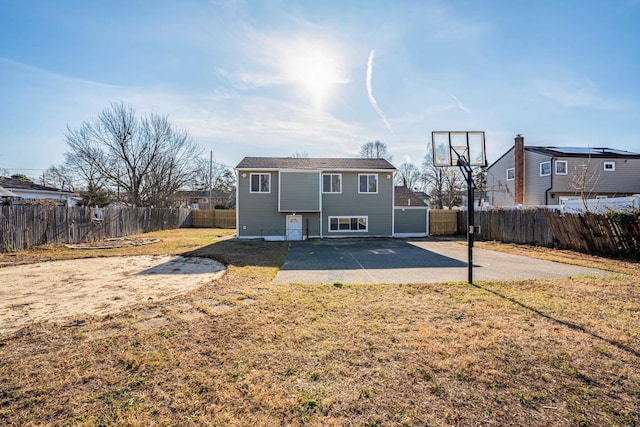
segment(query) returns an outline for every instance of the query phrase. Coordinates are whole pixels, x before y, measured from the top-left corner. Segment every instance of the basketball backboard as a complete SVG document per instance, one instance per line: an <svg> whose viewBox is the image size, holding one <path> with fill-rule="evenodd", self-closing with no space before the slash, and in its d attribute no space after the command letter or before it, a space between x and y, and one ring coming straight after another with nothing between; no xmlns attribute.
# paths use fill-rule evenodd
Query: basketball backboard
<svg viewBox="0 0 640 427"><path fill-rule="evenodd" d="M485 137L483 131L432 131L433 157L433 163L435 167L457 166L460 160L471 166L486 166Z"/></svg>

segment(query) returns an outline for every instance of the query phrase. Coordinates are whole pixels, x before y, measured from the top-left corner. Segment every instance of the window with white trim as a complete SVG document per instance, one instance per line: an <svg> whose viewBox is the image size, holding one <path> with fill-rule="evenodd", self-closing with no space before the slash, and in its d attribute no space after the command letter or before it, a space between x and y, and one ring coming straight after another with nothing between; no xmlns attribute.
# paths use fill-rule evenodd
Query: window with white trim
<svg viewBox="0 0 640 427"><path fill-rule="evenodd" d="M378 174L359 174L359 193L378 193Z"/></svg>
<svg viewBox="0 0 640 427"><path fill-rule="evenodd" d="M515 168L508 168L506 171L506 177L507 181L511 181L515 180Z"/></svg>
<svg viewBox="0 0 640 427"><path fill-rule="evenodd" d="M339 232L343 231L356 232L364 232L368 231L368 216L329 216L329 232Z"/></svg>
<svg viewBox="0 0 640 427"><path fill-rule="evenodd" d="M540 165L540 176L547 176L551 175L551 162L549 161L545 161L547 162L541 162Z"/></svg>
<svg viewBox="0 0 640 427"><path fill-rule="evenodd" d="M605 161L604 164L604 171L615 171L615 162L609 161Z"/></svg>
<svg viewBox="0 0 640 427"><path fill-rule="evenodd" d="M341 178L342 178L341 174L322 174L323 183L322 192L325 193L342 193L341 184Z"/></svg>
<svg viewBox="0 0 640 427"><path fill-rule="evenodd" d="M250 193L270 193L270 182L271 174L267 173L252 173L250 176Z"/></svg>
<svg viewBox="0 0 640 427"><path fill-rule="evenodd" d="M568 174L567 169L567 161L563 161L557 160L555 163L555 174L558 175L566 175Z"/></svg>

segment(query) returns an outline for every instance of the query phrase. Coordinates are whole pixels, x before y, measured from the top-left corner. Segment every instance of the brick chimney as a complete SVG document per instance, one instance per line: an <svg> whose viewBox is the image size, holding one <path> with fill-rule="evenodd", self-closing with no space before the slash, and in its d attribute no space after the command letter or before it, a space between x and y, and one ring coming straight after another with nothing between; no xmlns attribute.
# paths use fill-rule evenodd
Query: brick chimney
<svg viewBox="0 0 640 427"><path fill-rule="evenodd" d="M515 146L514 150L515 158L515 182L514 201L514 205L524 205L524 137L519 134L515 138Z"/></svg>

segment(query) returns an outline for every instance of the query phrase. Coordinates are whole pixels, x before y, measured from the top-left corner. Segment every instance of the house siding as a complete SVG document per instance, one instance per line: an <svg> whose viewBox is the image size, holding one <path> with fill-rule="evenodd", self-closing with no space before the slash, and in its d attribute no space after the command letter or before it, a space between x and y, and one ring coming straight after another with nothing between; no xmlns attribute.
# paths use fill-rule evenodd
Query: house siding
<svg viewBox="0 0 640 427"><path fill-rule="evenodd" d="M391 171L384 173L366 172L378 175L378 193L372 194L362 194L358 192L359 176L360 172L342 172L342 193L322 193L322 224L324 237L391 236L393 232L393 193L394 189ZM336 216L368 216L368 228L367 232L357 231L329 231L329 217ZM391 176L387 180L387 175Z"/></svg>
<svg viewBox="0 0 640 427"><path fill-rule="evenodd" d="M237 207L238 216L237 221L237 231L238 237L261 237L275 235L285 235L286 222L286 217L278 212L278 172L273 172L256 170L254 171L244 171L239 175L237 187L238 194ZM250 193L250 179L251 173L269 173L271 176L270 181L271 185L269 193Z"/></svg>
<svg viewBox="0 0 640 427"><path fill-rule="evenodd" d="M319 172L287 172L279 172L280 181L279 208L279 212L318 212L320 209L320 176Z"/></svg>
<svg viewBox="0 0 640 427"><path fill-rule="evenodd" d="M640 167L640 159L602 158L585 158L557 157L554 161L553 174L554 172L553 188L549 191L557 196L579 196L582 192L586 197L591 198L597 195L617 196L630 195L640 192L640 175L638 171ZM555 175L555 161L567 161L567 175ZM615 166L615 171L604 171L604 162L613 162ZM586 174L582 172L585 165L587 169Z"/></svg>
<svg viewBox="0 0 640 427"><path fill-rule="evenodd" d="M514 204L515 184L515 180L508 181L506 178L507 169L514 168L515 163L514 152L514 147L488 168L487 179L487 187L489 191L492 206L511 206Z"/></svg>
<svg viewBox="0 0 640 427"><path fill-rule="evenodd" d="M540 163L552 160L551 156L529 151L525 148L524 175L524 204L529 206L544 205L552 202L546 200L546 191L551 188L552 179L552 175L547 176L540 176ZM552 173L553 175L553 163L552 165Z"/></svg>

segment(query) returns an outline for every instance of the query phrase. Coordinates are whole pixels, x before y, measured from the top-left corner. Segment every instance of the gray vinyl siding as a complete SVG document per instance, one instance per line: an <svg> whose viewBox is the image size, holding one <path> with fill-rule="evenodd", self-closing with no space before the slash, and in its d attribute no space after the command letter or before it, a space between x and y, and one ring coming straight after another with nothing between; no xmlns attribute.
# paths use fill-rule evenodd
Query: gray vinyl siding
<svg viewBox="0 0 640 427"><path fill-rule="evenodd" d="M585 195L590 198L600 195L607 195L611 197L617 195L628 195L640 193L640 159L600 158L591 158L559 157L554 160L553 174L554 172L553 189L549 191L559 196L571 196L580 195L583 186ZM555 175L555 161L567 161L567 175ZM615 162L615 171L604 171L604 162ZM582 173L585 164L587 168L587 174Z"/></svg>
<svg viewBox="0 0 640 427"><path fill-rule="evenodd" d="M237 231L238 237L257 237L277 235L284 235L286 226L286 216L278 212L278 172L250 171L243 171L238 175L237 192ZM250 193L250 179L251 173L270 173L271 177L270 182L270 193Z"/></svg>
<svg viewBox="0 0 640 427"><path fill-rule="evenodd" d="M427 225L427 217L428 207L426 206L423 208L396 208L394 218L395 227L394 228L394 233L426 233Z"/></svg>
<svg viewBox="0 0 640 427"><path fill-rule="evenodd" d="M280 172L280 201L279 212L318 212L320 209L320 174L317 172Z"/></svg>
<svg viewBox="0 0 640 427"><path fill-rule="evenodd" d="M372 236L391 236L393 232L392 228L393 208L393 193L394 189L392 171L386 173L369 173L378 175L378 194L362 194L358 192L359 172L342 172L342 193L322 193L323 237L334 237L349 236L354 237L371 235ZM368 216L368 232L338 231L329 231L329 216ZM388 180L387 175L391 176Z"/></svg>
<svg viewBox="0 0 640 427"><path fill-rule="evenodd" d="M514 152L513 148L502 157L488 168L487 179L487 188L490 195L491 205L496 206L512 206L514 203L515 180L507 181L507 169L514 168L515 163Z"/></svg>
<svg viewBox="0 0 640 427"><path fill-rule="evenodd" d="M540 176L540 163L552 160L550 156L529 151L528 152L525 147L524 170L524 205L533 206L551 204L552 200L546 201L546 191L551 187L552 175L547 176ZM552 174L554 166L552 163Z"/></svg>

